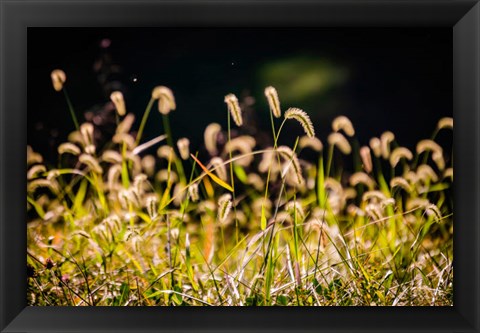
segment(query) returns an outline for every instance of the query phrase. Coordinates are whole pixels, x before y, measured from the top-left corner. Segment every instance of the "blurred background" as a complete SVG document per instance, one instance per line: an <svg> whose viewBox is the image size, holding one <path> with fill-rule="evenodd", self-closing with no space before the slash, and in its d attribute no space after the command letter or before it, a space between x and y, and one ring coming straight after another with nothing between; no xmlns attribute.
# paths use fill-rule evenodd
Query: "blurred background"
<svg viewBox="0 0 480 333"><path fill-rule="evenodd" d="M331 122L337 115L347 115L354 125L359 143L364 146L372 136L378 136L386 130L394 132L400 145L413 149L417 140L429 138L439 118L452 115L452 30L447 28L247 28L28 28L28 144L54 164L56 160L56 148L74 128L63 94L54 92L49 73L55 68L63 69L67 75L66 87L80 121L90 120L103 129L106 136L114 131L114 111L109 99L112 90L121 90L124 94L128 111L136 114L136 129L155 85L164 85L173 89L178 109L169 115L175 139L185 136L189 138L194 149L202 146L204 127L213 121L227 127L227 109L223 99L227 93L235 93L243 106L246 126L241 131L264 138L266 146L271 136L270 122L264 88L272 84L278 91L283 111L292 106L305 110L311 116L318 137L324 142L331 129ZM145 130L145 140L163 133L161 118L155 106ZM301 127L291 122L282 134L282 142L292 145L295 136L303 134ZM451 133L449 137L438 137L443 146L451 145Z"/></svg>

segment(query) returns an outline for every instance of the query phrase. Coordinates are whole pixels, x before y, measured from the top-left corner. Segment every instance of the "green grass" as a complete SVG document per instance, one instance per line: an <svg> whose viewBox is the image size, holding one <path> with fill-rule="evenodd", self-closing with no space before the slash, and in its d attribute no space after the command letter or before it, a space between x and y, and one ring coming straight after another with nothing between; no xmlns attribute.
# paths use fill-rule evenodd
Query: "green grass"
<svg viewBox="0 0 480 333"><path fill-rule="evenodd" d="M293 119L271 117L273 147L244 134L237 142L231 134L230 112L224 122L228 126L223 132L231 146L216 145L226 173L208 163L213 156L191 152L194 157L183 160L173 140L168 118L177 113L162 114L168 138L161 137L136 150L144 138L132 135L134 129L121 123L114 139L103 147L87 148L92 138L84 136L89 125L82 124L69 138L87 158L81 158L74 152L61 152L56 166L48 166L32 148L28 147L27 224L28 305L113 306L178 306L182 305L287 306L453 305L453 173L451 155L440 147L422 145L397 162L391 160L399 143L382 135L382 148L372 144L370 158L359 155L359 146L349 120L335 120L332 128L348 142L351 152L347 152L333 137L323 146L316 138L298 137L289 147L276 145L282 130L299 122L311 137L314 133L307 115L296 110ZM149 102L141 125L142 131L154 102L162 102L163 109L175 109L171 95L164 101L161 96ZM437 133L453 127L448 119L442 119L430 139L435 140ZM157 156L148 156L142 148L157 145ZM315 161L303 159L306 149L316 154ZM355 165L345 165L352 159ZM146 162L153 159L154 167Z"/></svg>

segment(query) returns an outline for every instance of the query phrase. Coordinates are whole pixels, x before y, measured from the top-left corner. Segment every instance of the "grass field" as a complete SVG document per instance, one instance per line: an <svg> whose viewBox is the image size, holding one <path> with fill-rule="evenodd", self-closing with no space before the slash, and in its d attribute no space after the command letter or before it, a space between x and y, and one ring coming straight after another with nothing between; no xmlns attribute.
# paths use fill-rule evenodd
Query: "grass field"
<svg viewBox="0 0 480 333"><path fill-rule="evenodd" d="M106 145L98 146L99 129L91 123L79 123L64 88L65 74L60 71L51 73L55 91L64 91L76 130L69 135L69 141L58 146L58 162L51 166L30 146L27 150L27 235L28 305L105 306L178 306L182 305L263 306L345 306L395 305L451 306L453 302L453 154L434 141L439 131L453 131L453 118L444 118L425 125L426 138L410 149L402 147L391 131L372 138L366 146L359 145L353 126L346 117L335 118L327 142L319 141L307 112L294 108L283 111L276 90L269 86L264 92L271 108L260 112L270 112L272 145L242 133L242 108L234 94L225 96L225 118L205 128L205 140L200 151L190 151L188 137L173 141L168 118L176 108L174 94L166 87L155 87L142 119L136 122L133 115L128 113L121 92L112 93L111 99L117 111L118 127ZM164 132L145 143L142 132L156 106L162 115ZM302 126L305 133L289 145L277 145L279 136L291 126ZM240 135L233 137L231 128L237 128Z"/></svg>

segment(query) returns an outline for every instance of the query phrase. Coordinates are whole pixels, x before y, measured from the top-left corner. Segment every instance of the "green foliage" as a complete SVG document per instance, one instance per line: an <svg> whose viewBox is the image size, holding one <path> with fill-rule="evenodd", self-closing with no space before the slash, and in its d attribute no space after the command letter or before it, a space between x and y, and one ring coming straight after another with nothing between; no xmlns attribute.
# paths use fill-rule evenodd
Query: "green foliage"
<svg viewBox="0 0 480 333"><path fill-rule="evenodd" d="M412 159L403 157L397 165L391 165L390 155L398 143L388 135L381 136L381 145L370 144L371 154L360 156L353 129L336 125L333 132L343 135L353 147L354 159L346 158L337 143L329 142L324 152L319 141L315 146L307 139L299 138L288 147L277 147L277 140L288 123L271 115L274 146L270 147L248 135L231 138L229 117L224 135L232 145L217 146L218 156L192 156L191 160L181 160L169 132L167 144L159 147L156 156L145 154L139 147L140 137L134 138L129 127L120 123L115 137L103 147L92 147L76 132L68 137L90 164L81 163L75 149L71 149L69 158L60 158L58 168L38 167L44 161L30 147L27 151L28 173L27 181L28 305L182 306L195 305L272 306L426 305L451 305L453 301L453 204L452 196L453 174L452 161L439 145L428 151L418 148ZM218 218L219 198L230 192L232 207ZM231 173L224 175L213 168L208 159L220 158ZM152 96L142 121L143 128L155 100ZM303 158L305 149L316 155L314 162ZM165 125L172 115L162 114ZM106 150L118 153L106 158ZM355 165L346 165L352 159Z"/></svg>

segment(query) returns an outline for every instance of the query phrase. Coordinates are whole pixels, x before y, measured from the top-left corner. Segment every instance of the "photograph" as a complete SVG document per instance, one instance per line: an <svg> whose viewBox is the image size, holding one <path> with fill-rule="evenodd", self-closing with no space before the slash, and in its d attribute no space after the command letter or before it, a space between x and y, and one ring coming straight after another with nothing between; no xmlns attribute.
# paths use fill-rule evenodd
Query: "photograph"
<svg viewBox="0 0 480 333"><path fill-rule="evenodd" d="M454 187L453 183L454 37L452 27L116 27L33 27L27 27L26 93L26 302L27 306L131 306L211 306L454 307Z"/></svg>

